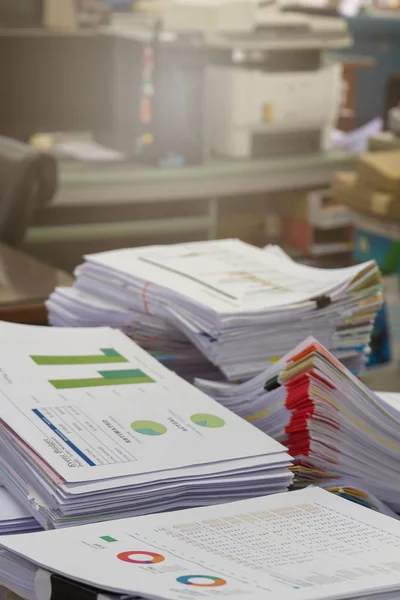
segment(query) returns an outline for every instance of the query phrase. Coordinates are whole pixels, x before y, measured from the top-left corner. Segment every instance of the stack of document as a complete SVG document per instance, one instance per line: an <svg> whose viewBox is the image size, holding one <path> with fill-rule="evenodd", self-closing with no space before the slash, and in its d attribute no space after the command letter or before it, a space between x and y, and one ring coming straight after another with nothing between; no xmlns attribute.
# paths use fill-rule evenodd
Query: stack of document
<svg viewBox="0 0 400 600"><path fill-rule="evenodd" d="M5 341L0 348L0 474L3 484L45 529L174 509L220 503L286 490L293 477L287 467L292 463L284 447L213 400L166 368L120 332L106 328L87 330L38 327L0 323L0 337Z"/></svg>
<svg viewBox="0 0 400 600"><path fill-rule="evenodd" d="M0 486L0 535L30 532L31 531L37 531L41 529L40 525L24 507L11 496L11 495L4 487Z"/></svg>
<svg viewBox="0 0 400 600"><path fill-rule="evenodd" d="M396 600L400 594L400 522L352 503L318 488L310 489L210 507L153 515L60 530L0 538L0 583L27 600L97 599L120 598L179 600L194 598L253 600L331 600L370 598L374 600Z"/></svg>
<svg viewBox="0 0 400 600"><path fill-rule="evenodd" d="M396 512L400 514L400 447L399 438L400 416L400 394L372 392L329 352L313 338L308 338L274 365L270 366L256 377L242 384L237 385L199 380L197 386L228 408L287 446L295 462L296 486L302 486L311 482L320 483L341 477L353 479Z"/></svg>
<svg viewBox="0 0 400 600"><path fill-rule="evenodd" d="M392 510L378 498L366 490L365 486L361 486L357 480L348 477L344 478L341 478L320 484L320 487L332 493L370 509L381 513L396 519L400 519L400 515Z"/></svg>
<svg viewBox="0 0 400 600"><path fill-rule="evenodd" d="M298 265L274 247L263 250L236 240L221 240L175 245L119 250L86 256L85 262L77 269L75 286L71 289L58 288L47 301L51 323L58 326L82 326L105 325L122 328L144 347L188 379L195 373L201 378L203 373L211 379L218 379L218 368L230 382L250 378L264 369L267 360L275 361L310 334L314 336L355 371L363 365L375 316L382 302L380 274L374 261L346 269L326 270Z"/></svg>

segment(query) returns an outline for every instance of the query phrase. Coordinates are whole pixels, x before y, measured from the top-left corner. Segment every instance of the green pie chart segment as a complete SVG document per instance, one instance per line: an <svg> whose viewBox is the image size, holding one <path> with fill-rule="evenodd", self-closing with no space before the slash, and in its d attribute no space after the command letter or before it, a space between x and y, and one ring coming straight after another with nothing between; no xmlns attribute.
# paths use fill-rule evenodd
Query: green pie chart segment
<svg viewBox="0 0 400 600"><path fill-rule="evenodd" d="M199 413L201 414L195 414L191 416L191 421L195 424L202 427L209 428L220 428L225 425L225 421L221 418L214 415L209 414L205 414Z"/></svg>
<svg viewBox="0 0 400 600"><path fill-rule="evenodd" d="M152 436L159 436L164 434L167 432L167 428L163 425L153 421L142 420L131 423L131 428L136 432L143 435Z"/></svg>

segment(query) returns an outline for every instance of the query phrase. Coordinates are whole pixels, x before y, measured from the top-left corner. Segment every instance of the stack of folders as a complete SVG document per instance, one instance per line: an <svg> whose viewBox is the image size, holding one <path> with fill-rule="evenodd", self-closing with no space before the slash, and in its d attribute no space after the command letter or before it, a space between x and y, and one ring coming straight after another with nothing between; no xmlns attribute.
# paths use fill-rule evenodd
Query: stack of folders
<svg viewBox="0 0 400 600"><path fill-rule="evenodd" d="M0 323L0 337L7 342L0 347L0 474L3 484L44 528L56 528L160 511L227 502L286 490L293 478L288 468L292 461L283 446L249 424L176 375L118 331L106 328L88 330L39 327Z"/></svg>
<svg viewBox="0 0 400 600"><path fill-rule="evenodd" d="M224 384L207 381L197 381L197 386L228 408L287 446L295 462L296 485L304 485L311 482L322 482L339 477L352 478L396 512L400 514L400 444L399 440L400 412L400 394L376 393L370 390L330 353L313 338L309 338L279 361L254 378L240 385Z"/></svg>
<svg viewBox="0 0 400 600"><path fill-rule="evenodd" d="M57 288L47 303L51 324L59 326L86 326L107 325L121 328L156 357L188 379L196 376L222 380L221 373L230 381L247 379L263 371L266 360L275 361L308 335L313 335L356 372L363 366L376 313L381 305L381 283L378 269L374 261L350 268L333 270L316 269L297 264L275 248L260 249L236 240L213 241L112 251L88 256L76 273L77 278L74 288Z"/></svg>
<svg viewBox="0 0 400 600"><path fill-rule="evenodd" d="M10 493L5 488L0 486L0 535L11 534L22 532L36 531L41 529L40 525L24 507L12 497Z"/></svg>
<svg viewBox="0 0 400 600"><path fill-rule="evenodd" d="M398 600L400 593L400 522L342 499L321 489L311 487L305 490L216 506L94 524L57 531L48 531L0 539L0 583L27 600L92 600L103 599L169 600L234 598L240 600L333 600L349 599Z"/></svg>

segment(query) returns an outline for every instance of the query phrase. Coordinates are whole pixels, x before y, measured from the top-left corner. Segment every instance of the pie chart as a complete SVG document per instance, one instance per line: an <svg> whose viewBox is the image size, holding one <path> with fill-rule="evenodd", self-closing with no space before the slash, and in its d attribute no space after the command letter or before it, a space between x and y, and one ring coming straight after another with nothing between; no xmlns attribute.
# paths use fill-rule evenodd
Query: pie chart
<svg viewBox="0 0 400 600"><path fill-rule="evenodd" d="M159 436L164 434L167 432L167 428L163 425L155 421L141 420L131 423L131 428L136 432L142 435L151 436Z"/></svg>
<svg viewBox="0 0 400 600"><path fill-rule="evenodd" d="M198 413L200 414L195 414L191 416L191 421L195 424L202 427L209 428L220 428L225 425L225 421L221 418L214 415L208 414Z"/></svg>
<svg viewBox="0 0 400 600"><path fill-rule="evenodd" d="M145 551L126 551L128 552L123 552L117 555L117 558L122 561L134 564L154 564L162 562L165 560L164 556L157 553Z"/></svg>
<svg viewBox="0 0 400 600"><path fill-rule="evenodd" d="M185 585L189 585L199 587L218 587L226 585L227 581L219 577L212 576L208 575L185 575L177 578L178 582Z"/></svg>

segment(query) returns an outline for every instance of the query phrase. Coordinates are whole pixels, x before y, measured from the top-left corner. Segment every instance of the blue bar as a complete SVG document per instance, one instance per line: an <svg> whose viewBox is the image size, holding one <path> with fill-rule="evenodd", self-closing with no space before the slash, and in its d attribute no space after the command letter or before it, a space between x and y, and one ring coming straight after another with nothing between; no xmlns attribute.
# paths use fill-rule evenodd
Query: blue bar
<svg viewBox="0 0 400 600"><path fill-rule="evenodd" d="M96 466L96 464L88 457L60 431L37 409L33 409L33 411L44 423L74 451L83 460L90 466Z"/></svg>

